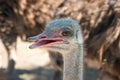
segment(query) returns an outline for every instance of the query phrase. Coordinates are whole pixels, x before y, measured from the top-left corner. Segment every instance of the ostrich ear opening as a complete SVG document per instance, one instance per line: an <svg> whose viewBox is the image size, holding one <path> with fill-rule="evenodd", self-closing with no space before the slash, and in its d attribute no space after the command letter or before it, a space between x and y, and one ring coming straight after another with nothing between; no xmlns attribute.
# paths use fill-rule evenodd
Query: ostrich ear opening
<svg viewBox="0 0 120 80"><path fill-rule="evenodd" d="M82 32L79 28L79 30L77 30L76 38L77 38L78 43L83 44L83 37Z"/></svg>

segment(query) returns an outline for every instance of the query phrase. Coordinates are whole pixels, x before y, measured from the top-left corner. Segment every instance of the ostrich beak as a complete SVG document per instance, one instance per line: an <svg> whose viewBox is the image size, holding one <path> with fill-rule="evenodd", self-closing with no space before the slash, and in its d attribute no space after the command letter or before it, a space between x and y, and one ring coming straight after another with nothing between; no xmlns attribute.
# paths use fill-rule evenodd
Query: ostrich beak
<svg viewBox="0 0 120 80"><path fill-rule="evenodd" d="M30 41L34 41L36 42L29 46L30 49L38 47L47 47L52 46L56 44L61 43L67 41L63 38L55 37L47 37L45 33L45 32L42 33L36 36L30 37L27 39Z"/></svg>
<svg viewBox="0 0 120 80"><path fill-rule="evenodd" d="M46 36L45 32L42 33L35 36L30 37L29 36L27 40L30 41L37 41L42 38L46 38Z"/></svg>

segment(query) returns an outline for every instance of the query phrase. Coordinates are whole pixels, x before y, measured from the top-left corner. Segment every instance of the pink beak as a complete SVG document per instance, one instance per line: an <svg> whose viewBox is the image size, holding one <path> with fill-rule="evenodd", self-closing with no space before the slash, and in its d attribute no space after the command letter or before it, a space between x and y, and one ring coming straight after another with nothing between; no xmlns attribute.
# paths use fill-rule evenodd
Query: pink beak
<svg viewBox="0 0 120 80"><path fill-rule="evenodd" d="M42 33L36 36L30 37L29 36L28 40L33 41L34 41L36 42L31 45L28 47L32 49L33 48L40 47L38 46L42 47L46 47L55 45L57 42L57 44L65 41L65 39L61 38L57 37L59 38L53 38L55 37L48 38L45 33L45 32Z"/></svg>

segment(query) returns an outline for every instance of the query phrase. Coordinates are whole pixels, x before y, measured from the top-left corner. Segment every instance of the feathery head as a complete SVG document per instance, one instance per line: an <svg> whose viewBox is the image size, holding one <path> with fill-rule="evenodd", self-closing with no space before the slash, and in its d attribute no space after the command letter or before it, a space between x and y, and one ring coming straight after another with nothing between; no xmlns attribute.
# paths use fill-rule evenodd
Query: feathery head
<svg viewBox="0 0 120 80"><path fill-rule="evenodd" d="M35 43L34 44L29 47L31 48L39 47L48 48L53 48L62 49L66 49L66 47L68 48L72 46L77 43L78 44L83 44L82 32L81 31L80 26L77 21L70 19L63 18L61 19L57 19L50 22L46 27L43 33L40 34L36 36L28 38L30 40L34 40L37 42Z"/></svg>

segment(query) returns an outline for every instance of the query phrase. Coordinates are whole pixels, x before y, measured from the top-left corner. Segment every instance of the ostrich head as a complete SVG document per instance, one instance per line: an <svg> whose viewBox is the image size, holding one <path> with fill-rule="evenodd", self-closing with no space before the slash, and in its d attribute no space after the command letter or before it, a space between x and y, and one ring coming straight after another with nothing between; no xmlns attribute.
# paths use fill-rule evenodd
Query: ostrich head
<svg viewBox="0 0 120 80"><path fill-rule="evenodd" d="M28 40L32 40L36 41L35 43L30 46L30 48L34 48L38 47L45 48L49 50L53 50L60 51L64 50L65 51L69 50L73 47L75 48L77 44L82 44L83 42L82 34L80 28L79 24L74 20L70 19L66 19L65 18L61 19L57 19L50 22L45 28L44 32L36 36L30 37L29 36Z"/></svg>

